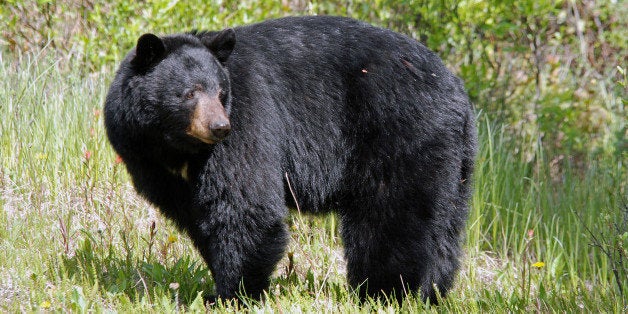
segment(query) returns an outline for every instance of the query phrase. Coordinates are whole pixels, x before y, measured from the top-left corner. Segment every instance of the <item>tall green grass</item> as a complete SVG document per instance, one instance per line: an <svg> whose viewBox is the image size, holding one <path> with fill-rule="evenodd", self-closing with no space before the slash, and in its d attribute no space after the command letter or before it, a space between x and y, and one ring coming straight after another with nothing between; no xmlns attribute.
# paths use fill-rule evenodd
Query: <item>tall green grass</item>
<svg viewBox="0 0 628 314"><path fill-rule="evenodd" d="M91 74L70 68L71 61L49 56L44 52L13 57L0 55L0 199L0 311L72 310L77 311L150 311L205 310L201 294L212 292L212 278L188 239L135 194L125 171L107 142L102 121L101 109L113 69ZM374 301L360 306L355 296L347 289L341 243L335 218L293 215L288 221L293 236L287 255L278 267L265 303L248 303L253 310L299 312L409 311L460 312L498 311L628 312L628 297L619 293L619 286L628 287L626 278L615 279L613 269L623 269L601 249L620 254L628 248L627 242L621 239L622 216L627 212L625 155L587 161L586 167L573 167L550 156L540 141L522 141L482 112L478 119L480 143L465 249L464 263L454 289L439 307L427 306L411 296L400 308ZM213 305L213 310L233 311L234 304ZM538 147L532 158L523 154L527 147ZM612 245L596 245L595 239Z"/></svg>

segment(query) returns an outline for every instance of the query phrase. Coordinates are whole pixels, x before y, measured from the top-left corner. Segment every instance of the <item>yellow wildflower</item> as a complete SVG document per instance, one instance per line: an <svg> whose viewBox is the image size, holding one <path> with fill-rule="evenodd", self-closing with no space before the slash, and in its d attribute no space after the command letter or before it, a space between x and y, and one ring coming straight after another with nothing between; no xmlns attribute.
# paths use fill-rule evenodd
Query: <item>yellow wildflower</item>
<svg viewBox="0 0 628 314"><path fill-rule="evenodd" d="M174 234L170 234L168 237L168 243L172 244L173 243L177 242L178 239L176 235Z"/></svg>
<svg viewBox="0 0 628 314"><path fill-rule="evenodd" d="M49 309L51 306L51 302L46 300L46 301L41 302L40 307L44 309Z"/></svg>
<svg viewBox="0 0 628 314"><path fill-rule="evenodd" d="M537 262L532 264L533 267L539 268L539 269L544 267L545 265L545 263L541 261L539 261Z"/></svg>

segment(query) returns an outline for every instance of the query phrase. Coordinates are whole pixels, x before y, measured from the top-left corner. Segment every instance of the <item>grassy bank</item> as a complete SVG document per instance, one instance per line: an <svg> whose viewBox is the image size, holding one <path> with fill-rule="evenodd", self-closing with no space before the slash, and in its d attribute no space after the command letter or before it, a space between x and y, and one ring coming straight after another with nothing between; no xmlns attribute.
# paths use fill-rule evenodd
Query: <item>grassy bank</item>
<svg viewBox="0 0 628 314"><path fill-rule="evenodd" d="M135 194L123 166L107 143L100 110L114 69L107 68L93 74L66 68L67 61L38 53L14 57L0 55L0 196L0 311L74 310L79 311L167 311L205 309L199 293L211 291L212 278L188 239ZM620 292L620 287L628 288L626 260L628 244L626 183L628 179L625 156L619 155L585 162L586 167L570 167L569 161L557 162L540 142L531 143L512 136L479 112L480 146L463 265L455 287L440 307L430 307L411 297L402 305L404 310L414 311L459 312L495 311L628 312L628 291ZM314 312L394 311L398 309L374 302L359 308L356 297L347 290L337 220L333 217L309 217L294 214L289 220L292 242L274 277L267 302L249 305L255 309ZM231 305L219 304L212 309L232 311ZM529 158L529 147L537 147L533 158Z"/></svg>

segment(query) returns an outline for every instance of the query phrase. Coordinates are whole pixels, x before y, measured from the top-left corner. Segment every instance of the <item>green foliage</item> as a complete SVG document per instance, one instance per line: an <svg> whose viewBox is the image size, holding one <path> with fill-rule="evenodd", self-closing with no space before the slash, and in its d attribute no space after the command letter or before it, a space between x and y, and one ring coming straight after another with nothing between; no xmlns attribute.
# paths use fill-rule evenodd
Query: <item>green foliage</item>
<svg viewBox="0 0 628 314"><path fill-rule="evenodd" d="M405 33L418 39L440 54L463 79L473 101L492 116L510 126L510 133L536 140L538 144L550 146L557 157L577 164L591 154L604 158L607 154L626 155L625 86L618 85L622 78L616 66L625 68L628 51L628 24L623 17L628 15L628 7L616 1L497 1L419 0L405 1L389 0L367 1L250 1L181 1L159 0L146 2L110 1L72 1L12 0L0 9L1 45L13 52L36 51L47 45L72 60L72 66L87 66L91 71L115 65L125 53L131 49L139 35L146 32L162 34L198 29L220 29L288 15L319 14L347 15ZM529 162L535 159L536 147L526 147Z"/></svg>
<svg viewBox="0 0 628 314"><path fill-rule="evenodd" d="M599 219L594 222L593 227L587 227L585 224L585 229L592 245L607 258L612 267L611 268L619 295L627 295L628 293L625 289L628 289L628 205L624 199L624 204L614 204L621 207L617 210L614 208L605 208L602 212Z"/></svg>
<svg viewBox="0 0 628 314"><path fill-rule="evenodd" d="M50 263L48 273L51 278L69 278L86 286L98 286L102 293L107 293L113 295L124 295L132 302L136 302L143 298L150 300L160 295L171 295L173 299L189 305L204 292L208 293L213 282L207 277L208 271L205 266L201 266L190 260L189 256L180 258L171 265L165 265L157 261L137 259L133 256L133 251L125 252L129 254L123 258L118 258L114 248L110 248L105 252L102 247L94 247L92 234L86 233L82 243L71 257L66 255L61 257L61 263Z"/></svg>
<svg viewBox="0 0 628 314"><path fill-rule="evenodd" d="M580 172L574 167L568 167L561 171L557 164L543 157L533 165L527 162L525 153L512 154L521 145L504 137L506 133L504 127L497 128L485 116L480 125L480 148L474 185L476 191L473 197L474 206L481 207L471 212L467 245L481 251L496 252L498 256L509 256L513 264L520 272L521 290L530 292L530 276L539 271L529 266L538 261L543 262L541 282L544 286L545 293L559 291L563 285L572 285L572 289L585 289L582 285L586 280L578 276L584 272L591 272L600 288L612 291L617 287L617 293L628 301L628 295L620 293L626 289L626 251L628 243L622 241L628 226L626 207L628 174L624 160L612 157L600 163L589 160L586 172ZM539 151L536 155L543 156L545 152ZM608 267L607 271L601 271L600 267Z"/></svg>

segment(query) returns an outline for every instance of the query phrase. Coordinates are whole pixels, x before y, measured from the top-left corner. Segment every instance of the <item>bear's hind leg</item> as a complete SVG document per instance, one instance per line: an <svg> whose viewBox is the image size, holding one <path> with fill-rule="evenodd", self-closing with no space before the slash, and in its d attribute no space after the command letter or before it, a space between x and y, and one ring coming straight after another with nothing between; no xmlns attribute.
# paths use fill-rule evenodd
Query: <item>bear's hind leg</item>
<svg viewBox="0 0 628 314"><path fill-rule="evenodd" d="M349 285L357 289L362 300L367 296L376 298L384 296L391 298L393 293L399 303L406 295L420 291L422 300L429 299L432 304L436 303L436 288L443 297L452 284L458 266L459 242L457 232L439 222L433 217L418 217L410 211L400 208L383 210L375 208L371 205L341 212L342 226L341 232L344 241Z"/></svg>

